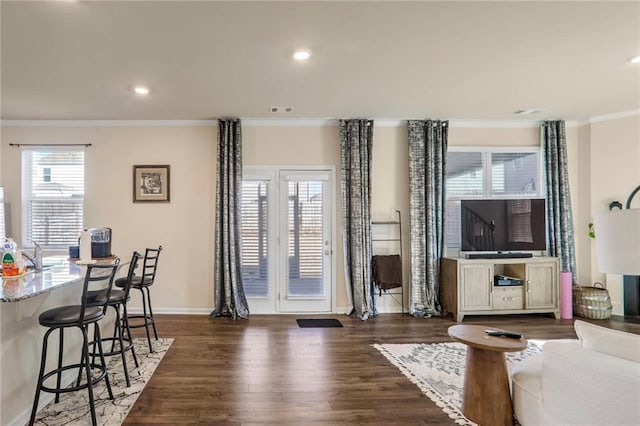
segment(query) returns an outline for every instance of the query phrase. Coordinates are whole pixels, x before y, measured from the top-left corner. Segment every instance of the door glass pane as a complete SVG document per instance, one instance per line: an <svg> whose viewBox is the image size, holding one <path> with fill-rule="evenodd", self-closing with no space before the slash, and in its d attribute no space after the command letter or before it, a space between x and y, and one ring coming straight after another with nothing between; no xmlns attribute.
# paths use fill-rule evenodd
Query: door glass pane
<svg viewBox="0 0 640 426"><path fill-rule="evenodd" d="M269 294L268 271L268 218L267 209L268 181L262 181L244 180L242 186L242 275L246 297L265 297Z"/></svg>
<svg viewBox="0 0 640 426"><path fill-rule="evenodd" d="M288 216L287 221L288 261L288 279L287 296L325 296L325 291L323 281L323 226L323 181L288 181Z"/></svg>

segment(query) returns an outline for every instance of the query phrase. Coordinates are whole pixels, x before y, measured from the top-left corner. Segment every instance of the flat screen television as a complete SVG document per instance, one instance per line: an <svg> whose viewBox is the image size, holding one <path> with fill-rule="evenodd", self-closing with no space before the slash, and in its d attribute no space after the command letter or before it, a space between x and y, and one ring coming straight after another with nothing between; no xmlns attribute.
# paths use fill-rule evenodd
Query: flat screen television
<svg viewBox="0 0 640 426"><path fill-rule="evenodd" d="M546 250L546 211L544 199L475 199L475 200L461 200L461 251L468 251L503 252L522 251L535 251Z"/></svg>

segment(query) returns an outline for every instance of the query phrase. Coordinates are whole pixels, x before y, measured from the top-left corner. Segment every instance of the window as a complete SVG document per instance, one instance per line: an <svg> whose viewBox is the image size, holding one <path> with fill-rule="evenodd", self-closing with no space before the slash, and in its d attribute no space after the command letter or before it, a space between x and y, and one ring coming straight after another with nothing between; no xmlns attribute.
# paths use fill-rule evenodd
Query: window
<svg viewBox="0 0 640 426"><path fill-rule="evenodd" d="M45 248L64 248L77 243L80 232L83 227L84 179L84 151L68 150L36 151L22 151L22 191L23 213L22 246L31 247L35 241Z"/></svg>
<svg viewBox="0 0 640 426"><path fill-rule="evenodd" d="M543 196L540 185L540 148L508 148L494 149L488 148L477 150L470 148L450 148L447 154L447 166L446 189L447 193L446 220L446 241L447 247L460 248L460 200L464 199L501 198L534 198Z"/></svg>

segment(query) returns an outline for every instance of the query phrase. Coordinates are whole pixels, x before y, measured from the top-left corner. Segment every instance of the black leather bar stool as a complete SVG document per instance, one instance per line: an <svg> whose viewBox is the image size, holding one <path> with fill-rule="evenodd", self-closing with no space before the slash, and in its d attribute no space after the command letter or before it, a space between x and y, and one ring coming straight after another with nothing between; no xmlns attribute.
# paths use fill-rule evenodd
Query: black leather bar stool
<svg viewBox="0 0 640 426"><path fill-rule="evenodd" d="M133 252L127 275L124 290L114 289L111 292L106 305L114 308L115 312L114 336L101 339L102 343L111 342L111 350L104 352L104 356L120 355L122 359L123 369L127 387L130 387L130 380L126 360L126 352L130 350L136 367L139 367L128 322L126 305L130 297L129 295L135 271L142 256L139 252ZM88 291L88 306L102 306L107 295L105 290ZM92 356L95 357L96 344L98 337L94 332L94 341L90 343L92 350ZM126 330L126 339L123 335L124 330ZM122 307L124 314L120 315ZM116 349L116 342L118 345Z"/></svg>
<svg viewBox="0 0 640 426"><path fill-rule="evenodd" d="M158 340L158 336L151 304L150 293L149 289L153 284L155 279L160 252L164 249L161 245L157 249L151 248L146 248L145 255L143 262L142 275L134 277L131 285L133 289L137 289L141 292L143 305L143 315L129 315L127 320L136 319L141 319L144 321L140 324L130 324L129 328L139 328L144 327L146 332L150 352L154 352L149 330L150 325L153 329L155 340ZM120 288L126 287L126 279L121 278L116 280L115 285Z"/></svg>
<svg viewBox="0 0 640 426"><path fill-rule="evenodd" d="M100 339L100 328L98 323L104 316L107 301L110 295L116 272L119 267L119 258L114 263L109 265L91 264L86 266L87 270L84 278L81 297L79 305L64 306L45 311L39 317L39 324L48 328L44 336L40 368L33 406L29 424L33 425L37 413L40 391L56 393L55 402L59 401L59 394L81 390L86 388L88 392L91 416L93 425L97 425L93 390L93 386L104 379L111 401L113 397ZM82 362L75 364L63 365L64 328L78 327L81 331L83 337L82 348ZM48 340L49 336L55 330L59 330L58 367L45 374L45 370ZM76 383L76 385L61 389L61 372L78 368L80 373L84 368L86 375L86 383ZM97 339L97 347L101 365L90 361L89 354L88 328L92 323L95 327ZM87 302L89 286L100 286L106 293L106 297L102 305L89 306ZM47 386L43 383L53 375L57 376L55 388ZM94 377L92 369L100 373Z"/></svg>

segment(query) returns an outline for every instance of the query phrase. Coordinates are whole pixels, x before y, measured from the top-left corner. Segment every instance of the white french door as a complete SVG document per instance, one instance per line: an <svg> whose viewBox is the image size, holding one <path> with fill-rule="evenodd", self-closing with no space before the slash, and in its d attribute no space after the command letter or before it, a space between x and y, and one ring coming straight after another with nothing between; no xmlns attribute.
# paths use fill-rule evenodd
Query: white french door
<svg viewBox="0 0 640 426"><path fill-rule="evenodd" d="M331 312L332 308L333 285L332 281L333 185L333 170L315 169L256 168L246 167L243 174L242 215L243 249L242 265L244 285L251 313Z"/></svg>

